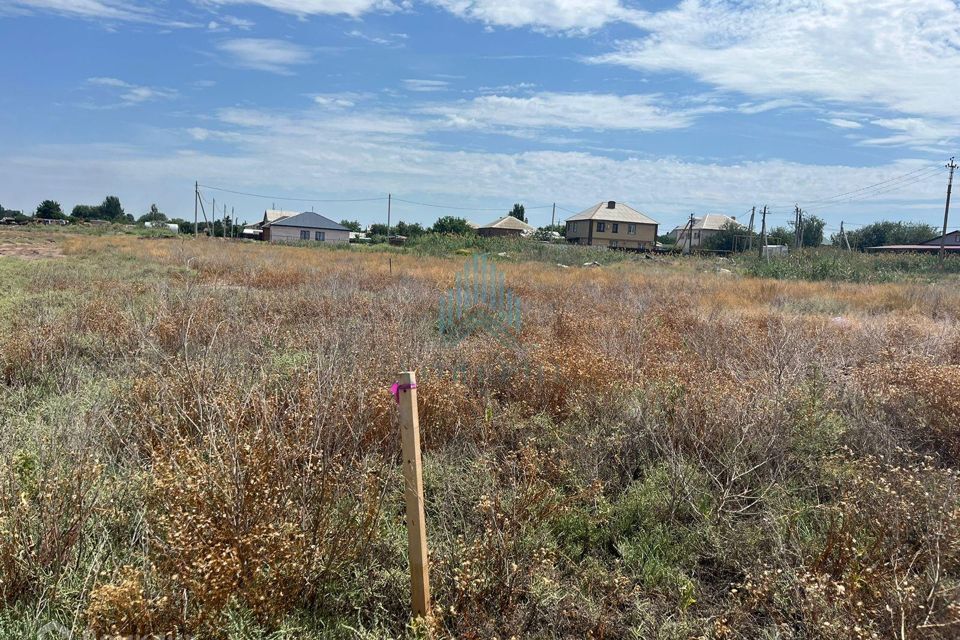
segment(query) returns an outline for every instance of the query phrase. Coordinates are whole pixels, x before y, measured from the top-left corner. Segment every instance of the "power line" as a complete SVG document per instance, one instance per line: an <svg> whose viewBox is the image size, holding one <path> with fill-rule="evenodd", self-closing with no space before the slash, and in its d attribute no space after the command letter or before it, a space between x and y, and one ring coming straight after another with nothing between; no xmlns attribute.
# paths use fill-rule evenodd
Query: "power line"
<svg viewBox="0 0 960 640"><path fill-rule="evenodd" d="M393 201L422 206L454 210L473 211L503 211L504 207L492 207L488 208L476 207L466 207L434 203L428 203L393 197ZM541 205L537 206L524 206L524 210L533 210L551 208L553 205Z"/></svg>
<svg viewBox="0 0 960 640"><path fill-rule="evenodd" d="M806 201L805 204L817 204L826 202L846 196L873 189L885 185L903 180L920 173L931 172L937 172L941 171L941 167L935 165L925 167L870 185L822 199Z"/></svg>
<svg viewBox="0 0 960 640"><path fill-rule="evenodd" d="M818 211L829 208L834 205L866 199L894 192L941 175L939 169L935 172L918 176L914 179L903 183L889 185L885 188L854 196L851 196L840 200L836 200L811 208L810 211Z"/></svg>
<svg viewBox="0 0 960 640"><path fill-rule="evenodd" d="M259 194L233 190L201 184L200 183L199 187L215 191L223 192L232 194L273 200L286 201L325 203L365 202L383 201L387 200L387 197L381 197L350 199L332 199L300 198Z"/></svg>

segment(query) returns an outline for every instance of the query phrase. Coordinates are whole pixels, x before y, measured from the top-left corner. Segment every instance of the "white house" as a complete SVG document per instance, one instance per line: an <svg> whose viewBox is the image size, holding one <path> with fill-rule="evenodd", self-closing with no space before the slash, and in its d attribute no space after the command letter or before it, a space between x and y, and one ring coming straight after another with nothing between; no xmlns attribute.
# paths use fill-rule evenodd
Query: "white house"
<svg viewBox="0 0 960 640"><path fill-rule="evenodd" d="M263 226L263 240L271 242L307 242L348 243L350 234L349 229L319 214L312 212L305 212L283 217L271 222L265 222Z"/></svg>

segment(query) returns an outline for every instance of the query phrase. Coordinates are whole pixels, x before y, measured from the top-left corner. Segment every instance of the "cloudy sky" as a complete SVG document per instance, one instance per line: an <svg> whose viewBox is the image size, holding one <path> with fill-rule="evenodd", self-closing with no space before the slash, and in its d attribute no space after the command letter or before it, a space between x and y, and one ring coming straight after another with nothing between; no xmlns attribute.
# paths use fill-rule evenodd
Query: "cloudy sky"
<svg viewBox="0 0 960 640"><path fill-rule="evenodd" d="M193 182L201 182L205 199L236 208L238 218L252 220L271 205L375 222L385 218L387 192L394 195L394 219L427 222L450 212L484 223L516 202L526 203L532 224L547 224L555 201L561 218L601 200L626 201L671 228L691 212L744 216L753 205L771 205L773 225L790 220L795 202L835 227L885 218L941 223L947 161L960 145L960 4L952 0L454 0L0 0L0 205L32 210L42 198L55 198L67 209L116 193L130 212L141 214L155 201L168 215L193 218Z"/></svg>

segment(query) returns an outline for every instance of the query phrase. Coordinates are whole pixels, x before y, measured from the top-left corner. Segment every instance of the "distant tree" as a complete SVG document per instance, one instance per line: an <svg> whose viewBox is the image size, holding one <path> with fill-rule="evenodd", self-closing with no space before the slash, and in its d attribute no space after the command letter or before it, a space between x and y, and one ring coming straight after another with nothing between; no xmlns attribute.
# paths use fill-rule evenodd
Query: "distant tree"
<svg viewBox="0 0 960 640"><path fill-rule="evenodd" d="M792 245L794 240L794 231L784 226L780 226L773 228L767 230L767 240L768 244L779 244Z"/></svg>
<svg viewBox="0 0 960 640"><path fill-rule="evenodd" d="M59 203L51 200L45 200L36 208L35 217L45 219L65 219L66 217L63 212Z"/></svg>
<svg viewBox="0 0 960 640"><path fill-rule="evenodd" d="M472 229L466 220L462 218L451 216L443 216L434 223L430 230L435 233L443 234L462 235L469 235L474 233L473 227Z"/></svg>
<svg viewBox="0 0 960 640"><path fill-rule="evenodd" d="M852 249L861 250L869 247L893 244L916 244L925 242L939 235L939 231L930 225L922 223L882 221L866 225L856 230L847 230L846 234ZM842 234L834 233L830 239L833 246L846 248Z"/></svg>
<svg viewBox="0 0 960 640"><path fill-rule="evenodd" d="M370 225L368 232L371 236L384 236L388 235L388 228L386 224L379 223L375 223Z"/></svg>
<svg viewBox="0 0 960 640"><path fill-rule="evenodd" d="M127 216L122 207L119 199L115 196L107 196L99 207L99 213L101 217L106 220L117 221L133 221L132 216Z"/></svg>
<svg viewBox="0 0 960 640"><path fill-rule="evenodd" d="M193 222L191 221L184 220L180 218L169 219L169 223L177 225L179 229L180 233L186 233L193 234Z"/></svg>
<svg viewBox="0 0 960 640"><path fill-rule="evenodd" d="M509 215L518 219L522 221L526 222L525 212L524 205L518 203L513 205L513 209L509 213Z"/></svg>
<svg viewBox="0 0 960 640"><path fill-rule="evenodd" d="M96 206L77 204L72 211L72 217L84 220L96 219L100 217L100 209Z"/></svg>
<svg viewBox="0 0 960 640"><path fill-rule="evenodd" d="M812 216L804 216L801 226L802 230L802 246L820 246L823 242L825 221L819 217L811 215Z"/></svg>
<svg viewBox="0 0 960 640"><path fill-rule="evenodd" d="M426 231L421 224L417 223L408 224L400 220L395 227L395 231L397 235L404 236L410 238L415 238L424 235Z"/></svg>
<svg viewBox="0 0 960 640"><path fill-rule="evenodd" d="M340 224L348 229L352 232L356 232L358 233L362 232L362 227L358 221L345 220L341 220Z"/></svg>
<svg viewBox="0 0 960 640"><path fill-rule="evenodd" d="M152 204L149 212L140 217L137 221L138 223L153 222L166 222L168 219L164 213L160 212L156 204Z"/></svg>
<svg viewBox="0 0 960 640"><path fill-rule="evenodd" d="M739 224L732 222L728 222L716 233L711 235L704 240L703 245L704 249L716 251L732 251L745 249L744 239L749 235L748 230Z"/></svg>
<svg viewBox="0 0 960 640"><path fill-rule="evenodd" d="M672 245L676 243L676 238L669 234L665 234L656 236L656 241L662 244L667 245Z"/></svg>

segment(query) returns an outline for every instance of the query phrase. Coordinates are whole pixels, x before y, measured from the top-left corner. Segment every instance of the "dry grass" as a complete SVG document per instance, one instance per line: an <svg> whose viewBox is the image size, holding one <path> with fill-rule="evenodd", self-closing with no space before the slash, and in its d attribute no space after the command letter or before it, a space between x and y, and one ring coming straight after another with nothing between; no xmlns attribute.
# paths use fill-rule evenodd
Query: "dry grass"
<svg viewBox="0 0 960 640"><path fill-rule="evenodd" d="M0 309L9 326L0 341L0 557L0 634L30 634L49 619L98 633L140 634L176 631L211 637L394 637L421 632L409 626L396 416L387 388L400 369L418 369L436 614L433 631L441 637L748 638L951 638L960 633L957 467L960 463L960 325L957 287L918 283L863 285L761 280L716 273L706 261L623 261L592 270L505 259L498 264L523 302L524 327L516 343L478 334L456 342L436 332L437 305L464 259L213 242L63 235L63 260L0 263L12 284Z"/></svg>

